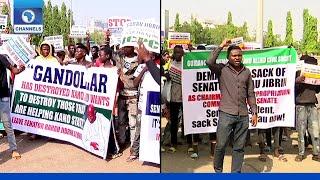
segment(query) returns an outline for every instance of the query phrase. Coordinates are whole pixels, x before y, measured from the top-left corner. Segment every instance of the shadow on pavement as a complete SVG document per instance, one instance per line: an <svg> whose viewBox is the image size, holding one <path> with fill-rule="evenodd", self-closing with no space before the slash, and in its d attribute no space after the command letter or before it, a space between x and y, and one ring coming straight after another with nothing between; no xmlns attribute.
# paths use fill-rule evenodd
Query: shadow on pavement
<svg viewBox="0 0 320 180"><path fill-rule="evenodd" d="M30 135L29 135L26 133L20 133L15 131L15 134L18 151L21 155L22 157L20 158L23 158L24 154L37 148L41 146L42 146L48 142L47 139L48 138L43 138L32 141L29 140ZM11 152L9 149L8 141L7 140L7 136L4 136L4 137L0 139L0 144L4 144L5 143L7 147L6 149L1 151L0 154L1 154L0 159L0 165L6 162L11 159Z"/></svg>
<svg viewBox="0 0 320 180"><path fill-rule="evenodd" d="M161 168L162 172L201 172L205 169L206 172L214 172L213 167L213 159L211 159L209 154L210 148L210 144L207 139L208 134L202 134L202 143L199 144L199 158L195 160L190 159L190 154L186 154L187 146L186 139L181 137L181 131L178 134L178 142L182 142L182 145L178 145L177 152L173 153L167 152L169 146L162 146L167 150L161 153ZM258 135L256 131L251 134L251 142L252 146L247 146L245 149L245 157L242 171L245 172L259 173L260 172L273 172L273 166L278 163L273 161L278 161L282 163L295 163L297 162L284 162L273 156L273 150L266 152L267 158L266 162L259 161L259 147L257 143L258 141ZM286 157L290 155L292 157L298 154L297 138L297 134L294 130L290 132L291 138L286 141L282 141L282 146L284 150L284 156ZM229 146L226 150L225 158L231 158L232 154L232 148ZM312 155L312 149L306 147L306 156ZM162 131L162 133L164 129L164 125Z"/></svg>
<svg viewBox="0 0 320 180"><path fill-rule="evenodd" d="M246 173L251 172L255 173L266 172L271 172L273 165L273 160L271 158L267 157L266 162L262 162L257 159L259 158L245 158L242 170L242 172Z"/></svg>

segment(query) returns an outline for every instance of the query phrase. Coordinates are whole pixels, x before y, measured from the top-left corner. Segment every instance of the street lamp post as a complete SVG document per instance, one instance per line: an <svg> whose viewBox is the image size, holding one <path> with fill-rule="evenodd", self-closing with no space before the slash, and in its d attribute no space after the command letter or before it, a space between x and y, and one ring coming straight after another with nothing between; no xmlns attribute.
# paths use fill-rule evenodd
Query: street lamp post
<svg viewBox="0 0 320 180"><path fill-rule="evenodd" d="M70 33L71 31L72 25L73 13L72 0L70 0L70 8L71 12L70 17Z"/></svg>
<svg viewBox="0 0 320 180"><path fill-rule="evenodd" d="M264 1L262 0L258 0L258 6L257 23L256 40L256 42L261 43L263 48L263 19L264 21L263 17Z"/></svg>

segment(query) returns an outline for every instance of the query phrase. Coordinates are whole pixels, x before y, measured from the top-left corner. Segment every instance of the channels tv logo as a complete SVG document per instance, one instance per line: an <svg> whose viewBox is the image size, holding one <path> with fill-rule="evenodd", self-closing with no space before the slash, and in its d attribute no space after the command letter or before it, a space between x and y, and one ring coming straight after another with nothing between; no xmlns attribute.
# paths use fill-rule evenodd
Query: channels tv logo
<svg viewBox="0 0 320 180"><path fill-rule="evenodd" d="M35 14L32 10L28 9L24 11L23 12L21 15L22 21L28 24L32 23L35 19Z"/></svg>
<svg viewBox="0 0 320 180"><path fill-rule="evenodd" d="M14 33L21 34L39 34L43 32L43 11L42 9L44 5L44 0L13 0L13 25Z"/></svg>

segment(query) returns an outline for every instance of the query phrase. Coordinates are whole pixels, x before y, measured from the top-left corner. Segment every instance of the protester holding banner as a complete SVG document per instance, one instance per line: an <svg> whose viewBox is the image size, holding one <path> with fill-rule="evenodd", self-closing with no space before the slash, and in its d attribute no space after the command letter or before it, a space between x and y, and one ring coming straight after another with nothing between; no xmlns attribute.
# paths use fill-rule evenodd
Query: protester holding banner
<svg viewBox="0 0 320 180"><path fill-rule="evenodd" d="M190 156L193 159L197 159L199 156L198 147L200 140L201 142L200 135L201 134L192 134L192 147L194 151L193 152ZM209 136L210 146L210 158L212 158L213 160L215 148L216 142L216 133L209 133L208 136ZM197 46L197 50L200 51L206 50L205 46L201 45L198 45L200 46ZM189 49L190 52L195 49ZM188 47L190 47L189 45ZM192 45L191 46L192 48Z"/></svg>
<svg viewBox="0 0 320 180"><path fill-rule="evenodd" d="M39 55L40 56L36 57L36 60L42 61L49 62L57 63L59 61L51 54L53 54L53 50L51 44L45 41L41 43L39 51Z"/></svg>
<svg viewBox="0 0 320 180"><path fill-rule="evenodd" d="M272 135L270 134L273 134L274 142L273 150L274 152L274 157L278 158L280 160L278 161L287 162L287 158L283 155L280 149L281 147L281 143L282 137L281 139L282 133L281 134L282 128L278 127L273 127L275 128L265 129L267 130L259 129L258 132L259 140L258 144L259 144L260 153L259 160L263 162L266 162L267 158L266 152L264 151L269 151L271 150L271 139ZM264 133L266 135L267 147L270 147L267 149L266 149L264 137ZM268 149L270 148L270 150Z"/></svg>
<svg viewBox="0 0 320 180"><path fill-rule="evenodd" d="M75 56L75 45L71 44L69 44L68 47L68 52L66 57L65 58L64 62L67 63L65 62L70 62L74 60Z"/></svg>
<svg viewBox="0 0 320 180"><path fill-rule="evenodd" d="M104 48L99 51L98 52L99 55L94 64L95 64L96 67L114 67L113 63L112 62L112 57L113 57L112 55L113 53L111 48Z"/></svg>
<svg viewBox="0 0 320 180"><path fill-rule="evenodd" d="M127 124L129 124L130 134L130 138L131 146L134 140L137 114L137 99L138 91L137 87L134 87L133 83L133 79L134 79L133 75L135 71L138 66L138 60L136 55L134 51L134 46L124 46L124 58L120 57L117 65L120 70L120 80L123 84L123 88L119 94L118 106L119 112L119 142L121 149L124 149L126 146L126 132Z"/></svg>
<svg viewBox="0 0 320 180"><path fill-rule="evenodd" d="M37 61L41 61L51 63L58 63L62 64L64 62L59 60L61 59L54 57L54 49L53 45L52 45L48 42L47 41L43 41L40 46L38 52L39 50L39 56L38 56L34 59ZM33 134L30 136L30 140L34 140L38 138L39 137L35 134Z"/></svg>
<svg viewBox="0 0 320 180"><path fill-rule="evenodd" d="M85 47L83 44L79 43L76 48L75 55L75 60L77 61L70 63L73 64L80 65L84 66L89 67L93 64L85 59L88 49L87 51L86 45Z"/></svg>
<svg viewBox="0 0 320 180"><path fill-rule="evenodd" d="M160 162L159 149L160 131L159 127L160 123L160 102L159 91L160 69L159 67L161 55L155 52L150 52L146 49L144 44L139 40L137 49L139 64L134 74L135 79L133 81L134 86L138 87L139 91L138 96L139 96L138 103L138 112L137 117L136 130L133 144L130 150L130 155L127 159L127 162L131 162L139 158L139 160L146 160L150 162L158 163ZM153 147L145 147L150 144Z"/></svg>
<svg viewBox="0 0 320 180"><path fill-rule="evenodd" d="M116 121L118 121L118 104L117 106L118 98L118 91L116 94L115 101L112 113L113 113L112 126L110 129L109 143L108 148L108 158L113 159L122 156L122 152L119 151L118 142L116 137L115 134ZM112 49L108 48L104 48L99 51L98 52L99 56L94 64L94 67L111 68L115 68L115 66L111 63L112 61L112 53L113 55Z"/></svg>
<svg viewBox="0 0 320 180"><path fill-rule="evenodd" d="M298 135L298 144L299 152L294 161L300 162L305 159L305 146L304 142L305 142L304 136L308 128L309 134L310 132L313 148L313 155L312 160L316 161L320 161L319 148L319 122L317 114L317 110L315 104L319 102L317 102L316 93L319 93L320 89L320 85L305 84L305 76L300 72L302 71L297 71L296 76L296 84L295 88L296 94L296 120ZM318 60L312 57L308 56L303 63L316 65Z"/></svg>
<svg viewBox="0 0 320 180"><path fill-rule="evenodd" d="M227 64L217 64L216 61L220 52L223 48L228 46L231 42L230 40L226 39L221 44L212 54L212 56L206 63L209 67L210 70L218 76L221 94L221 97L219 111L219 120L217 128L217 141L214 159L214 170L219 173L223 171L223 166L225 151L228 141L233 130L233 141L232 164L231 172L241 172L242 165L244 157L244 151L245 141L249 126L249 121L247 103L250 105L252 113L252 125L257 126L257 107L253 83L250 70L242 64L242 52L240 47L236 46L229 46L227 53L227 57L229 61Z"/></svg>
<svg viewBox="0 0 320 180"><path fill-rule="evenodd" d="M171 147L169 148L169 152L173 152L173 153L177 151L177 144L178 146L177 138L179 119L179 111L182 111L183 106L182 105L182 93L181 78L182 58L184 54L184 52L182 46L178 45L177 44L174 48L173 57L173 61L171 67L169 71L171 82L172 82L171 86L170 113L170 117L171 125L170 129L171 137ZM192 143L192 136L187 134L188 152L193 152Z"/></svg>
<svg viewBox="0 0 320 180"><path fill-rule="evenodd" d="M93 46L91 49L91 56L92 54L91 59L92 63L95 63L97 58L99 57L99 50L98 46Z"/></svg>
<svg viewBox="0 0 320 180"><path fill-rule="evenodd" d="M11 65L10 63L5 56L1 55L0 56L0 119L2 120L7 136L10 149L12 153L12 158L17 159L21 158L21 156L17 150L17 146L13 128L12 126L10 112L10 94L9 85L7 81L7 73L6 69L8 69L15 74L19 74L23 71L25 67L20 65L19 69Z"/></svg>
<svg viewBox="0 0 320 180"><path fill-rule="evenodd" d="M160 54L154 53L153 51L152 55L154 58L154 60L150 59L149 60L145 60L146 66L148 68L148 72L149 71L153 78L157 83L159 86L161 83L161 77L160 72L162 68L161 65L159 69L158 65L160 65L160 58L161 58ZM147 51L146 48L145 50Z"/></svg>
<svg viewBox="0 0 320 180"><path fill-rule="evenodd" d="M139 65L136 70L133 76L134 76L133 84L134 86L139 88L138 96L139 96L138 100L137 119L136 123L134 139L132 145L130 149L130 155L127 159L127 160L125 161L130 162L134 161L139 158L140 137L141 119L142 112L141 103L141 97L144 95L140 92L142 92L143 86L141 86L141 82L143 81L144 74L149 70L143 62L140 61L144 61L143 60L141 56L141 49L139 49L138 60L139 58Z"/></svg>
<svg viewBox="0 0 320 180"><path fill-rule="evenodd" d="M65 51L58 51L57 54L57 58L59 58L59 63L60 61L63 65L64 64L66 55Z"/></svg>

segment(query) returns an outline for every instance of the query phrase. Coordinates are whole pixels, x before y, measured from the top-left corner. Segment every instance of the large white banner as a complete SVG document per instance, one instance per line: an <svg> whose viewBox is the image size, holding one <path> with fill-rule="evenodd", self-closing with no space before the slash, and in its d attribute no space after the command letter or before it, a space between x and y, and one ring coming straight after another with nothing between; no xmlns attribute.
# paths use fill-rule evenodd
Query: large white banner
<svg viewBox="0 0 320 180"><path fill-rule="evenodd" d="M122 35L120 47L129 46L133 46L137 47L137 43L140 39L144 44L146 48L146 49L152 52L160 53L160 24L152 21L144 20L146 21L136 20L126 22L122 33Z"/></svg>
<svg viewBox="0 0 320 180"><path fill-rule="evenodd" d="M63 51L64 49L63 40L63 36L61 35L57 35L59 36L50 36L44 37L44 40L49 42L49 43L53 45L56 51Z"/></svg>
<svg viewBox="0 0 320 180"><path fill-rule="evenodd" d="M258 109L258 124L256 128L263 129L274 127L294 127L295 123L294 87L295 83L296 61L296 51L291 48L276 48L270 49L248 51L244 51L244 64L251 70ZM216 75L210 71L205 62L209 57L211 52L192 52L185 55L183 61L182 82L183 104L184 130L185 134L191 134L216 132L219 116L219 108L221 95L219 88L219 83ZM221 52L217 61L226 63L226 52ZM249 108L249 113L252 111Z"/></svg>
<svg viewBox="0 0 320 180"><path fill-rule="evenodd" d="M154 80L149 72L146 72L141 87L144 87L140 91L140 96L142 96L142 102L138 102L142 104L141 109L142 109L141 126L140 140L139 161L145 161L152 162L160 165L160 108L161 110L160 101L160 87Z"/></svg>
<svg viewBox="0 0 320 180"><path fill-rule="evenodd" d="M30 62L25 71L16 76L15 80L11 114L13 127L18 130L49 137L70 142L96 155L106 158L108 146L112 112L118 77L116 68L86 68L82 66L74 65L63 66L39 62Z"/></svg>

